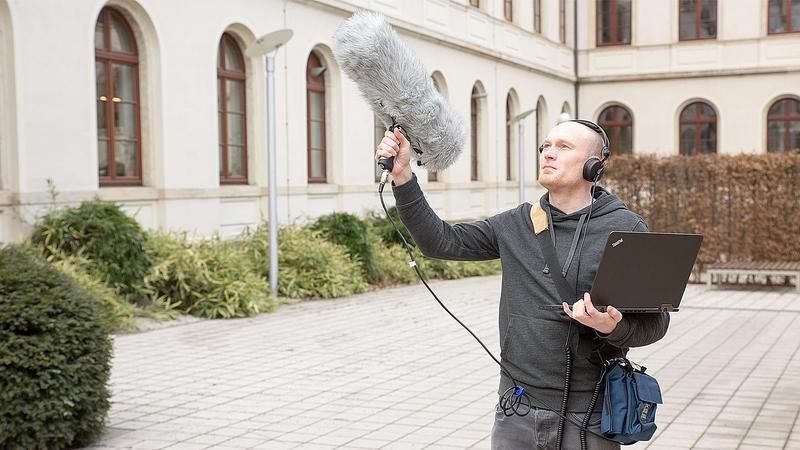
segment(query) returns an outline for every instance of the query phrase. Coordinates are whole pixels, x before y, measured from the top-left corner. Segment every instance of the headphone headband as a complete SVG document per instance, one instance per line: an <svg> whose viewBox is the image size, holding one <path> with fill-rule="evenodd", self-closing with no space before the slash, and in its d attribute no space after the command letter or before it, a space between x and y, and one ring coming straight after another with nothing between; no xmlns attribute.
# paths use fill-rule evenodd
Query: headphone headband
<svg viewBox="0 0 800 450"><path fill-rule="evenodd" d="M607 134L603 128L597 124L591 121L583 119L572 119L568 121L579 123L591 129L600 135L603 141L603 147L601 151L602 156L602 160L605 161L610 155L610 141Z"/></svg>

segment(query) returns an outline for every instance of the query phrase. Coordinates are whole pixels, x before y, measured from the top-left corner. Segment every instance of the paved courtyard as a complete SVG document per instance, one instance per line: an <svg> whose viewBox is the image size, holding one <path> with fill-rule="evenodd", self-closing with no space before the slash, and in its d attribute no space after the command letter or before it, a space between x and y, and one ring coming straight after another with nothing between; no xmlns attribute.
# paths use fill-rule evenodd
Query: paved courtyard
<svg viewBox="0 0 800 450"><path fill-rule="evenodd" d="M150 449L256 448L261 449L374 449L465 448L488 449L499 370L474 340L439 307L420 284L332 300L304 302L279 308L276 312L247 319L206 321L115 338L112 380L113 401L106 433L96 447ZM630 358L644 364L660 381L665 402L658 411L659 432L652 441L627 448L671 449L694 448L800 448L800 295L792 289L735 290L689 285L681 312L673 314L668 335L656 344L631 351ZM498 352L497 310L500 276L432 283L438 294L494 351Z"/></svg>

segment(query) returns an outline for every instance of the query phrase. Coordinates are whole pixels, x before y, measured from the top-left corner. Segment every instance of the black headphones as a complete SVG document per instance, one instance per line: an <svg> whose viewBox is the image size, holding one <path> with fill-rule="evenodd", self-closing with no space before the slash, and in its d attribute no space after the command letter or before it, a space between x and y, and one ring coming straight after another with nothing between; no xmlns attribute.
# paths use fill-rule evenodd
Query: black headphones
<svg viewBox="0 0 800 450"><path fill-rule="evenodd" d="M572 119L568 122L577 122L591 129L601 135L603 142L603 147L601 151L602 159L594 156L590 158L585 162L582 173L585 180L592 182L597 182L601 178L605 168L605 162L611 154L609 138L603 128L591 121L582 119ZM539 152L542 153L544 149L543 145L540 145Z"/></svg>

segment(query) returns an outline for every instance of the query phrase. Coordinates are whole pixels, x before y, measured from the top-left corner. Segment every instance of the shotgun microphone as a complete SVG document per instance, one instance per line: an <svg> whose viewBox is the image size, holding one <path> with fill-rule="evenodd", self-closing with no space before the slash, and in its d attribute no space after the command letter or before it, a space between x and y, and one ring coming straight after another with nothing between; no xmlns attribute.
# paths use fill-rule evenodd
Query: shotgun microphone
<svg viewBox="0 0 800 450"><path fill-rule="evenodd" d="M462 119L444 99L434 86L432 80L421 63L407 45L403 43L381 14L363 10L357 12L337 29L333 36L333 52L335 58L344 71L357 85L361 93L375 114L389 130L399 127L409 141L413 151L412 156L417 162L432 171L442 170L452 165L462 150L466 140L466 128ZM382 158L378 163L384 170L383 182L393 166L393 158Z"/></svg>

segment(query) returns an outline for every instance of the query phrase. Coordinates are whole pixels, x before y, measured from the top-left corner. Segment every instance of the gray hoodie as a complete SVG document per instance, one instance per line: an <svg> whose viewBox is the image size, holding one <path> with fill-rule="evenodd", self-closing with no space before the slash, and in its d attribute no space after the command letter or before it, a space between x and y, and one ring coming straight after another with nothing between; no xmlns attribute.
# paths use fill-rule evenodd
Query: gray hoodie
<svg viewBox="0 0 800 450"><path fill-rule="evenodd" d="M486 260L501 258L502 282L499 311L499 325L502 363L532 396L535 406L552 410L559 409L563 392L565 368L565 344L571 326L572 370L568 411L585 413L601 368L599 352L606 357L625 355L630 347L644 346L659 340L666 332L669 322L669 314L625 314L611 335L603 335L570 319L562 312L541 310L538 306L562 303L555 285L549 274L530 219L531 204L527 203L484 220L450 225L438 217L427 202L414 175L413 179L393 189L399 214L422 253L427 257L452 260ZM610 231L648 231L642 217L628 210L619 198L599 186L595 193L592 214L582 249L581 245L589 206L569 215L550 205L547 193L539 200L542 208L550 211L551 237L555 242L556 252L569 284L577 288L574 302L590 290ZM512 386L511 380L501 372L499 394ZM602 402L597 402L595 409L600 411Z"/></svg>

